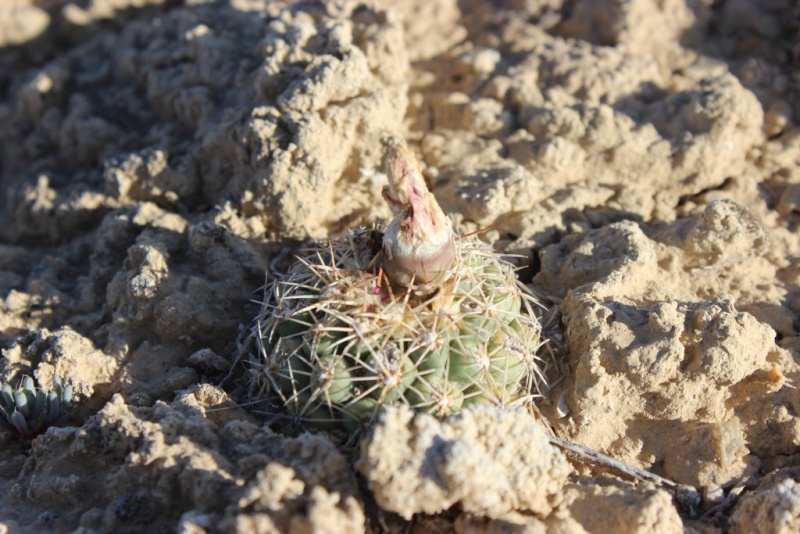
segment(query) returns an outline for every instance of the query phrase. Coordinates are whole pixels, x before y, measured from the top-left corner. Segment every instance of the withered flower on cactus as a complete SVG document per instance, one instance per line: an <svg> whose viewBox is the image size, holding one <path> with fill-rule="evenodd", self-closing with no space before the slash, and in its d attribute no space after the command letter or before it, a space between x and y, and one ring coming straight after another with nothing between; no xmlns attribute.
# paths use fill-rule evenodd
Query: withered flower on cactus
<svg viewBox="0 0 800 534"><path fill-rule="evenodd" d="M276 398L303 423L320 428L356 428L362 421L372 419L386 404L399 403L443 417L474 403L489 403L499 406L523 405L530 402L543 382L540 359L536 353L542 343L540 326L532 311L536 301L516 279L514 266L473 236L458 236L423 180L417 161L401 139L389 138L385 143L384 170L390 182L382 194L397 214L385 228L359 229L299 252L289 271L266 286L263 303L253 333L257 340L258 354L254 354L251 385L258 398Z"/></svg>
<svg viewBox="0 0 800 534"><path fill-rule="evenodd" d="M408 286L413 283L424 284L441 278L450 266L456 253L452 223L444 213L431 192L427 188L415 157L402 140L392 136L385 141L384 169L390 184L383 189L383 196L396 214L386 228L383 239L384 256L383 267L388 277L396 284Z"/></svg>

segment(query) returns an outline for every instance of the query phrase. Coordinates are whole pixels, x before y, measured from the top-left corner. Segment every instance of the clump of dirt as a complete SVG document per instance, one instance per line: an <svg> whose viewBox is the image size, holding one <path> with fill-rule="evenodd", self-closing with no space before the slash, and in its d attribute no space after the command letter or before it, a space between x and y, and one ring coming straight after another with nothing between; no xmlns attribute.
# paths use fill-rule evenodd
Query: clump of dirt
<svg viewBox="0 0 800 534"><path fill-rule="evenodd" d="M465 513L492 518L501 518L521 509L545 517L551 513L560 499L560 494L570 470L567 460L547 439L545 431L523 411L503 413L485 408L468 409L443 423L426 414L414 415L408 407L394 407L389 409L369 439L363 442L360 468L366 477L378 503L383 508L411 519L415 513L437 513L447 510L457 503ZM513 435L516 439L505 439Z"/></svg>
<svg viewBox="0 0 800 534"><path fill-rule="evenodd" d="M402 528L472 531L679 532L794 532L799 519L800 407L795 387L800 379L800 170L798 8L791 0L653 1L476 0L388 3L234 0L215 2L148 0L13 0L0 6L0 377L6 383L31 372L46 388L56 373L75 388L67 428L52 429L28 443L0 434L0 528L14 531L378 531ZM417 152L428 184L461 233L475 232L500 250L519 255L520 278L545 300L553 357L549 371L552 386L538 403L541 416L498 410L469 411L444 422L393 410L355 448L323 433L306 434L267 402L249 406L239 357L267 274L281 269L298 245L391 215L381 200L380 139L387 133L405 136ZM548 439L547 431L692 489L688 494L656 478L646 482L564 456Z"/></svg>

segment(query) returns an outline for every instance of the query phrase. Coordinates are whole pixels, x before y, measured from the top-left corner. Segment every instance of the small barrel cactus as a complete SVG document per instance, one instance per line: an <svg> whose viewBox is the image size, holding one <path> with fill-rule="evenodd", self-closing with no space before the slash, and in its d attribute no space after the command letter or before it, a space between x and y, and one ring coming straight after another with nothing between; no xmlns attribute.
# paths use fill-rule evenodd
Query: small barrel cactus
<svg viewBox="0 0 800 534"><path fill-rule="evenodd" d="M540 326L532 311L535 300L516 279L514 267L474 237L455 235L450 222L426 186L413 155L400 139L388 139L384 164L389 183L383 195L397 214L386 228L360 229L301 252L287 273L268 285L254 331L258 348L253 371L259 397L274 393L288 410L309 425L319 428L354 428L362 420L373 417L387 403L404 403L417 410L445 417L474 402L506 406L528 403L543 380L537 351L542 343Z"/></svg>
<svg viewBox="0 0 800 534"><path fill-rule="evenodd" d="M50 391L35 387L33 379L29 376L23 376L16 390L9 384L4 382L0 388L0 427L22 438L30 439L44 432L49 426L61 422L65 416L64 409L72 397L72 386L63 387L60 378L57 374L54 378L54 389Z"/></svg>

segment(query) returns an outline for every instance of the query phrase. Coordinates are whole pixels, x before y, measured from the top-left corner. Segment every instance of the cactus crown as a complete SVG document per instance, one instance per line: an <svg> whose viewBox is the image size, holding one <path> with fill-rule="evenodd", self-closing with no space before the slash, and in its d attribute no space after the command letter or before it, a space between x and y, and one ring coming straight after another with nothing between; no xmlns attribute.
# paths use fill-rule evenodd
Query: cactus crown
<svg viewBox="0 0 800 534"><path fill-rule="evenodd" d="M9 383L3 383L0 387L0 427L22 438L31 439L44 432L49 426L61 422L65 416L64 409L72 397L72 386L63 387L59 375L54 375L54 387L52 391L47 391L40 387L36 387L32 378L26 375L20 381L16 390Z"/></svg>
<svg viewBox="0 0 800 534"><path fill-rule="evenodd" d="M533 313L534 299L516 279L513 266L475 238L455 235L451 224L427 188L414 158L401 140L390 139L384 160L389 183L383 194L397 214L388 226L354 230L344 236L299 252L288 272L267 286L254 332L259 350L254 359L253 388L259 398L274 394L291 413L310 425L322 428L355 428L361 420L372 418L387 403L405 403L418 410L445 417L474 402L506 406L528 403L544 379L536 352L542 343L540 326Z"/></svg>

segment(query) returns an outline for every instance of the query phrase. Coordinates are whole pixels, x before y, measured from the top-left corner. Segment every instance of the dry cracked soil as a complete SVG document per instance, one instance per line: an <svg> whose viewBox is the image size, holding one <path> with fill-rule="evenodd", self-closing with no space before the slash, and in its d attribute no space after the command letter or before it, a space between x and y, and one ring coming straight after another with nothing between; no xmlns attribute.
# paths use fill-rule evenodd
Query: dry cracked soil
<svg viewBox="0 0 800 534"><path fill-rule="evenodd" d="M48 387L57 373L75 389L66 422L29 441L0 432L0 532L214 532L704 533L794 533L800 531L800 153L800 8L794 0L340 0L2 0L0 18L0 380L14 384L26 373ZM380 139L387 131L405 137L422 162L425 178L460 233L475 232L502 252L516 255L520 279L541 298L549 343L549 388L535 404L539 415L484 407L444 421L391 408L371 433L355 445L323 432L287 428L250 400L238 356L256 313L265 276L301 245L391 216L381 199ZM551 434L662 478L647 481L565 453L547 438Z"/></svg>

